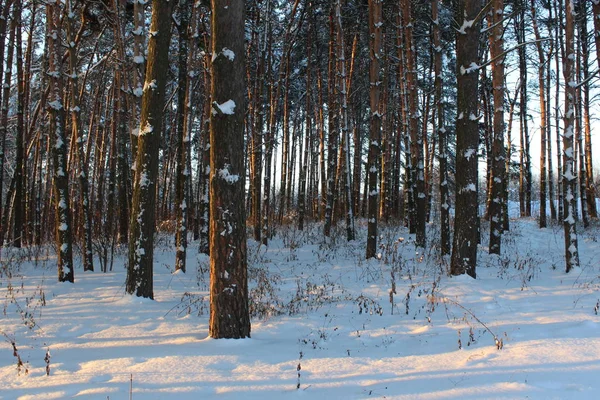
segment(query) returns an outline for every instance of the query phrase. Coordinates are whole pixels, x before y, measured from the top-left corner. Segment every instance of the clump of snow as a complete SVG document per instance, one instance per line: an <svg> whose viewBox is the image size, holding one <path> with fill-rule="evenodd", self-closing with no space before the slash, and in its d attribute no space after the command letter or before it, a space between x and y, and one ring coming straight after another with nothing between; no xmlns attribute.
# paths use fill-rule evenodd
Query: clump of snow
<svg viewBox="0 0 600 400"><path fill-rule="evenodd" d="M218 170L218 176L225 181L230 184L236 183L239 179L239 175L235 174L231 174L229 168L230 170L230 165L226 164L223 168Z"/></svg>
<svg viewBox="0 0 600 400"><path fill-rule="evenodd" d="M223 114L232 115L234 114L236 105L234 101L230 99L225 102L221 104L219 104L219 108L220 108Z"/></svg>
<svg viewBox="0 0 600 400"><path fill-rule="evenodd" d="M225 47L222 51L223 56L231 61L234 61L235 57L235 53L231 50Z"/></svg>

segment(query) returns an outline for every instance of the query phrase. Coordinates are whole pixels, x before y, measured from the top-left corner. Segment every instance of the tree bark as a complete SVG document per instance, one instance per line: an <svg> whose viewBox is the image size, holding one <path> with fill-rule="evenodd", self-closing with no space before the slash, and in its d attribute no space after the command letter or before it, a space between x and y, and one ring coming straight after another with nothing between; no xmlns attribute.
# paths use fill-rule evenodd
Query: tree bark
<svg viewBox="0 0 600 400"><path fill-rule="evenodd" d="M48 104L51 117L52 147L54 167L54 193L56 208L56 239L58 251L58 281L63 282L74 282L74 272L72 252L72 234L67 167L67 153L65 129L65 112L63 104L63 77L61 56L62 52L61 33L60 29L62 11L59 3L47 4L47 20L49 31L49 69L48 74L50 78L50 100Z"/></svg>
<svg viewBox="0 0 600 400"><path fill-rule="evenodd" d="M366 255L367 259L375 257L377 249L377 242L378 198L379 194L378 187L378 163L380 155L381 137L381 122L380 79L381 70L380 63L382 47L382 27L383 23L382 14L382 0L369 0L370 64L369 76L370 88L370 110L371 108L369 139L368 168L368 200L367 209L368 225Z"/></svg>
<svg viewBox="0 0 600 400"><path fill-rule="evenodd" d="M346 202L346 234L348 241L354 240L355 234L353 205L351 189L352 187L352 178L350 172L350 144L348 114L348 101L347 80L345 58L344 33L342 27L341 7L340 0L336 0L337 37L340 67L341 69L339 84L340 83L340 118L344 147L344 157L345 155L344 170L345 182L344 190Z"/></svg>
<svg viewBox="0 0 600 400"><path fill-rule="evenodd" d="M479 44L479 24L478 17L481 11L481 0L463 0L455 15L460 27L457 33L457 109L458 115L456 125L456 171L460 171L456 176L456 210L454 228L453 246L451 260L451 275L467 274L475 278L476 274L478 231L478 205L477 192L478 170L478 157L477 152L479 143L478 120L478 84L479 68L478 64Z"/></svg>
<svg viewBox="0 0 600 400"><path fill-rule="evenodd" d="M407 75L406 74L406 81L408 92L409 124L411 143L412 186L413 186L412 192L414 205L414 213L411 219L411 225L414 224L416 236L416 246L421 247L425 247L426 243L426 201L427 199L425 185L423 151L423 138L419 130L419 121L420 115L417 107L417 77L414 44L412 29L413 24L411 4L411 0L403 0L402 4L404 27L404 31Z"/></svg>
<svg viewBox="0 0 600 400"><path fill-rule="evenodd" d="M192 65L194 44L189 49L190 33L194 31L195 26L189 24L192 11L192 4L184 0L180 0L179 5L180 16L178 30L179 34L178 41L179 46L178 61L179 66L178 77L177 108L177 139L179 143L177 154L175 201L176 233L175 243L176 247L176 254L175 269L186 273L186 264L188 223L188 205L186 199L189 172L187 168L190 136L188 120L191 106L191 78L188 69Z"/></svg>
<svg viewBox="0 0 600 400"><path fill-rule="evenodd" d="M570 272L573 268L579 266L578 243L576 229L576 202L575 189L577 178L574 166L574 127L576 92L575 84L576 80L574 65L575 61L574 34L574 6L572 0L566 0L565 37L565 57L563 57L563 74L565 82L565 101L563 147L563 183L564 219L563 223L565 243L566 273Z"/></svg>
<svg viewBox="0 0 600 400"><path fill-rule="evenodd" d="M211 100L214 110L211 114L210 130L211 182L211 197L210 201L211 221L210 228L211 266L209 335L214 338L243 338L250 337L250 324L248 302L246 240L244 194L245 174L242 154L244 146L245 76L244 41L244 12L245 2L241 0L228 1L220 0L212 0L212 52L213 56L211 80Z"/></svg>
<svg viewBox="0 0 600 400"><path fill-rule="evenodd" d="M16 33L16 61L17 83L17 128L15 144L15 169L14 173L15 185L15 195L13 205L14 224L13 225L13 247L20 248L22 244L23 228L23 201L25 198L23 191L24 179L24 138L25 134L24 117L24 76L23 65L22 42L22 6L21 2L17 2L15 6Z"/></svg>
<svg viewBox="0 0 600 400"><path fill-rule="evenodd" d="M547 225L547 215L546 211L547 187L546 155L547 147L547 112L545 80L545 66L546 60L537 22L535 0L531 0L532 23L536 41L536 46L538 54L538 80L539 90L540 112L540 140L541 144L540 151L540 206L539 227L544 229Z"/></svg>
<svg viewBox="0 0 600 400"><path fill-rule="evenodd" d="M0 73L4 72L4 74L0 74L0 80L4 77L4 83L1 91L0 128L0 215L4 215L2 208L3 203L2 198L4 186L5 152L8 127L8 116L10 95L12 78L15 35L16 29L21 29L16 24L16 19L13 19L9 27L9 39L5 49L5 41L8 17L8 13L11 8L12 2L8 1L2 10L2 17L0 20L0 50L2 50L0 57ZM7 219L3 217L0 226L0 245L4 245L5 233L9 230L6 225ZM6 65L10 66L4 71L4 65L1 61L6 58Z"/></svg>
<svg viewBox="0 0 600 400"><path fill-rule="evenodd" d="M81 114L79 94L79 84L77 64L77 47L72 45L68 47L70 86L71 84L70 97L70 103L71 123L72 133L71 140L76 142L77 148L75 156L78 162L77 164L79 172L78 177L79 178L81 209L80 227L83 233L83 263L84 271L93 271L92 229L89 203L88 167L85 161L81 124ZM74 29L74 25L73 0L67 0L66 37L68 43L75 44Z"/></svg>
<svg viewBox="0 0 600 400"><path fill-rule="evenodd" d="M146 74L146 80L143 90L140 125L137 148L130 229L128 275L127 273L126 292L140 297L153 298L153 262L154 236L156 221L156 189L158 178L158 152L162 134L163 114L168 66L168 55L171 32L171 17L172 2L153 0Z"/></svg>
<svg viewBox="0 0 600 400"><path fill-rule="evenodd" d="M447 132L445 126L445 118L444 103L442 97L443 92L442 57L441 36L439 14L439 0L432 0L433 37L435 88L436 128L439 144L439 182L440 204L440 219L441 251L443 255L450 254L450 223L448 183L448 165Z"/></svg>
<svg viewBox="0 0 600 400"><path fill-rule="evenodd" d="M492 66L493 108L493 132L491 161L492 165L491 188L491 198L489 214L490 218L490 229L489 254L501 254L501 240L503 229L502 219L503 215L503 192L506 185L505 164L504 129L504 96L505 92L504 75L503 20L504 0L494 0L492 5L491 18L492 29L490 39L490 56L493 61Z"/></svg>
<svg viewBox="0 0 600 400"><path fill-rule="evenodd" d="M335 16L337 3L331 5L329 21L330 27L330 36L328 58L328 147L327 151L328 155L327 172L327 188L325 214L324 231L325 236L330 236L333 218L333 210L335 198L335 174L337 167L338 135L336 129L336 120L337 116L335 113L336 106L335 83L336 78L335 73L336 29L336 18Z"/></svg>

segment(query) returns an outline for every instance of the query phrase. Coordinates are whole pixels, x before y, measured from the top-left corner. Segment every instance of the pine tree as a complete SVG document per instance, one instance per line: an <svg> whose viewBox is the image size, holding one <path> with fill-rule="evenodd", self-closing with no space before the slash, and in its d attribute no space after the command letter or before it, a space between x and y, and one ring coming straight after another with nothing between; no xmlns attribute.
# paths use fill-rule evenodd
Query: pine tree
<svg viewBox="0 0 600 400"><path fill-rule="evenodd" d="M209 333L212 338L243 338L250 337L250 324L248 302L246 236L244 191L245 177L244 163L242 157L244 146L245 84L244 30L245 6L244 0L212 0L212 37L211 102L213 109L210 120L210 252L211 256L210 267L210 310Z"/></svg>
<svg viewBox="0 0 600 400"><path fill-rule="evenodd" d="M476 276L478 232L478 202L477 198L479 134L478 127L478 110L479 44L479 23L477 19L480 15L481 7L481 0L462 0L457 10L456 19L460 26L457 32L457 96L456 151L456 209L452 254L451 259L451 272L454 276L466 273L472 277Z"/></svg>
<svg viewBox="0 0 600 400"><path fill-rule="evenodd" d="M135 162L135 175L133 193L129 248L129 260L126 287L126 291L130 294L153 299L153 254L154 246L156 190L158 178L158 150L162 135L163 113L168 66L168 53L171 34L171 10L174 2L166 2L162 0L153 0L146 74L146 79L143 89L140 125Z"/></svg>

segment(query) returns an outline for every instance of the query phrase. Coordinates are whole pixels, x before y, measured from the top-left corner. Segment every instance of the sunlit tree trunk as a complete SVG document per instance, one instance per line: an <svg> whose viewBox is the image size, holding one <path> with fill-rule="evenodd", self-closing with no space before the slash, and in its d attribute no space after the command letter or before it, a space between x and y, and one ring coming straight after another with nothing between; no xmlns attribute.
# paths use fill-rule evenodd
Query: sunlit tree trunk
<svg viewBox="0 0 600 400"><path fill-rule="evenodd" d="M565 57L563 57L563 73L565 84L564 130L563 137L563 183L564 219L563 223L564 229L566 266L567 274L572 269L579 266L579 260L578 243L576 229L576 206L575 187L577 180L576 172L574 166L574 127L576 92L575 59L574 34L574 5L572 0L566 0L565 19Z"/></svg>
<svg viewBox="0 0 600 400"><path fill-rule="evenodd" d="M245 175L242 153L244 146L245 83L244 28L245 1L237 0L212 0L212 51L213 57L211 79L211 102L214 110L211 114L210 130L211 186L210 208L211 212L211 266L209 335L214 338L243 338L250 337L250 323L248 301L244 189Z"/></svg>
<svg viewBox="0 0 600 400"><path fill-rule="evenodd" d="M582 95L581 102L583 130L583 142L580 150L583 160L584 160L580 167L582 173L580 177L582 198L585 197L587 213L590 218L598 218L595 197L596 195L593 171L590 111L590 86L589 81L590 77L589 68L589 50L587 24L588 20L587 15L587 2L581 2L579 6L581 10L578 14L579 39L581 48L581 62L582 80L581 89Z"/></svg>
<svg viewBox="0 0 600 400"><path fill-rule="evenodd" d="M78 67L77 47L75 46L75 33L74 24L75 15L73 11L73 0L66 0L67 11L66 26L66 37L67 43L73 44L68 49L70 88L70 103L71 125L72 132L71 141L76 141L76 152L75 156L78 163L78 176L80 193L81 211L80 226L83 233L83 263L84 271L93 271L92 229L89 197L88 169L84 154L83 141L83 132L81 128Z"/></svg>
<svg viewBox="0 0 600 400"><path fill-rule="evenodd" d="M139 297L153 298L153 262L154 236L156 221L156 190L158 178L158 152L162 134L163 114L168 66L168 53L171 33L172 9L173 2L152 0L152 17L150 29L153 33L149 38L146 80L143 90L140 125L137 147L130 230L129 251L129 260L126 287L126 291Z"/></svg>

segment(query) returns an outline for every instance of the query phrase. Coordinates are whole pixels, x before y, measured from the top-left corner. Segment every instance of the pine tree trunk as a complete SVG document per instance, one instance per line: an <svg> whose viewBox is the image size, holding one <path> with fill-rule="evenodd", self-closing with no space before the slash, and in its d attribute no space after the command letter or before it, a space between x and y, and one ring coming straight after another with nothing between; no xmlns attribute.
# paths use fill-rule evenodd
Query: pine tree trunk
<svg viewBox="0 0 600 400"><path fill-rule="evenodd" d="M380 155L381 137L381 123L382 117L380 109L381 108L380 91L380 63L382 47L382 0L369 0L370 63L369 77L370 87L370 107L371 111L370 122L368 164L368 200L367 209L368 225L366 255L367 259L375 257L377 249L377 238L378 200L379 193L378 188L378 163Z"/></svg>
<svg viewBox="0 0 600 400"><path fill-rule="evenodd" d="M527 59L525 46L521 46L518 50L519 58L519 68L521 85L520 90L519 116L520 122L520 169L519 192L520 209L522 217L531 217L531 198L532 182L530 154L529 145L528 116L528 97L527 74ZM516 20L515 18L515 29L518 42L525 43L525 6L520 11Z"/></svg>
<svg viewBox="0 0 600 400"><path fill-rule="evenodd" d="M83 263L84 271L94 271L93 262L91 214L89 208L89 189L87 173L87 166L84 155L82 132L81 126L78 76L77 61L77 47L71 45L68 49L70 87L70 103L71 125L72 132L71 141L76 141L76 152L75 157L78 163L78 168L79 191L81 206L80 228L83 233ZM75 44L74 14L72 0L67 0L66 5L67 9L66 28L66 39L68 43Z"/></svg>
<svg viewBox="0 0 600 400"><path fill-rule="evenodd" d="M460 28L457 33L457 92L456 155L456 170L461 172L456 174L456 208L451 266L451 275L460 275L466 273L474 278L476 277L478 231L478 204L477 193L478 171L478 158L477 151L479 142L478 121L478 85L479 69L478 65L479 43L479 23L476 19L481 12L481 2L477 0L464 0L462 9L458 9L455 17L459 24Z"/></svg>
<svg viewBox="0 0 600 400"><path fill-rule="evenodd" d="M443 87L444 83L442 73L442 56L441 37L439 15L439 0L432 0L433 39L434 52L435 96L434 102L436 110L436 130L438 135L439 145L439 181L440 203L440 219L441 251L443 255L450 254L450 230L449 226L450 216L449 210L450 206L449 202L448 183L448 171L447 134L445 126L445 119L444 104L442 99Z"/></svg>
<svg viewBox="0 0 600 400"><path fill-rule="evenodd" d="M574 22L577 39L575 51L576 62L575 63L576 98L575 103L575 140L576 138L575 150L576 168L578 168L578 182L576 191L579 196L579 202L581 210L581 218L584 228L589 227L589 221L587 209L587 198L585 179L585 150L583 144L583 125L582 76L582 63L587 62L587 59L583 58L582 35L586 36L585 40L587 40L587 34L581 30L581 12L583 11L581 7L582 3L578 2L574 7L574 11L577 18Z"/></svg>
<svg viewBox="0 0 600 400"><path fill-rule="evenodd" d="M336 70L335 66L336 42L336 18L335 16L337 3L332 3L330 13L329 24L330 22L330 36L328 58L328 147L327 151L328 155L327 172L327 187L324 230L324 235L328 237L330 234L333 221L333 211L335 199L335 183L337 166L338 134L336 128L336 116L335 111L337 102L335 92Z"/></svg>
<svg viewBox="0 0 600 400"><path fill-rule="evenodd" d="M49 46L49 72L51 89L48 104L51 117L50 131L53 143L52 147L54 167L54 195L56 207L56 240L58 252L58 282L74 282L74 270L72 252L72 234L67 167L67 153L65 129L65 112L63 104L63 77L61 56L62 52L61 33L60 28L62 11L59 3L47 5L47 15Z"/></svg>
<svg viewBox="0 0 600 400"><path fill-rule="evenodd" d="M576 229L576 204L575 189L577 178L574 166L574 129L576 90L575 86L576 79L574 66L575 62L574 33L574 6L572 0L566 0L565 49L566 57L563 57L563 74L565 82L565 95L563 149L563 183L564 219L563 224L564 228L566 269L567 274L572 269L579 266L578 243Z"/></svg>
<svg viewBox="0 0 600 400"><path fill-rule="evenodd" d="M552 56L552 52L557 52L557 46L553 37L553 30L549 25L548 30L550 41L551 50L548 55L548 59L546 65L546 91L545 95L546 97L547 113L546 111L547 119L546 123L547 131L547 154L548 190L548 198L550 205L551 219L556 222L557 218L557 211L554 200L555 195L553 161L552 146L552 130L550 106L551 98L551 65L550 61ZM549 20L552 20L552 7L549 7ZM556 126L557 137L558 135L558 126Z"/></svg>
<svg viewBox="0 0 600 400"><path fill-rule="evenodd" d="M200 133L200 144L198 157L202 166L199 178L199 203L198 207L199 235L199 252L209 255L210 251L210 170L210 117L212 108L210 99L211 71L211 55L207 52L203 58L203 85L205 94L203 104L202 129ZM205 48L211 48L211 39L210 35L205 35L204 42Z"/></svg>
<svg viewBox="0 0 600 400"><path fill-rule="evenodd" d="M558 172L557 177L557 193L558 215L558 220L563 222L564 218L563 180L563 166L560 141L561 136L560 131L560 119L561 114L560 109L560 75L557 71L556 75L555 92L555 125L557 130L556 141L557 167ZM564 48L562 23L555 23L555 38L560 47L560 52L564 58ZM554 2L555 12L559 22L563 20L562 0L560 6L558 2ZM560 71L559 53L558 48L555 52L555 70Z"/></svg>
<svg viewBox="0 0 600 400"><path fill-rule="evenodd" d="M266 25L264 35L264 45L267 56L267 66L266 79L269 90L269 97L268 101L269 107L269 118L267 124L267 131L265 137L265 167L263 200L262 221L262 244L267 246L268 242L271 237L271 229L270 225L272 221L271 201L272 177L272 165L276 126L277 122L276 114L278 110L278 96L280 87L279 83L276 84L273 70L272 33L271 20L272 16L271 3L268 3L266 13Z"/></svg>
<svg viewBox="0 0 600 400"><path fill-rule="evenodd" d="M244 199L245 169L242 154L244 146L245 84L244 29L244 2L240 0L230 1L212 0L212 51L213 57L211 79L211 100L214 110L211 114L210 126L211 192L210 204L211 216L211 266L209 335L214 338L243 338L250 337L250 323L248 301L245 214Z"/></svg>
<svg viewBox="0 0 600 400"><path fill-rule="evenodd" d="M581 150L584 160L581 166L582 174L580 178L582 184L581 192L585 193L586 207L588 216L595 219L598 217L596 206L596 194L594 182L591 137L590 106L590 89L589 80L590 76L589 69L589 52L587 22L587 2L580 3L581 10L578 15L579 19L579 26L582 62L580 63L582 71L582 85L581 89L583 96L581 107L583 110L582 114L583 124L583 131L585 145Z"/></svg>
<svg viewBox="0 0 600 400"><path fill-rule="evenodd" d="M338 48L338 57L341 70L339 82L340 84L340 118L344 147L344 154L345 158L344 163L344 189L346 204L346 235L348 241L354 240L355 234L353 205L351 187L352 189L352 177L350 173L350 143L348 113L348 97L347 80L345 60L345 54L344 35L342 23L341 8L340 0L336 0L336 7L337 36Z"/></svg>
<svg viewBox="0 0 600 400"><path fill-rule="evenodd" d="M152 0L152 17L150 29L153 33L149 38L146 80L142 97L141 117L137 148L130 229L129 260L126 287L127 293L153 299L153 262L154 236L156 221L156 190L158 178L158 151L162 136L163 114L168 66L168 54L171 31L171 14L172 2Z"/></svg>
<svg viewBox="0 0 600 400"><path fill-rule="evenodd" d="M191 81L188 70L191 65L193 55L194 43L189 49L190 33L195 31L195 26L189 24L192 4L184 0L179 1L179 24L178 29L179 35L178 42L179 46L178 61L177 122L177 139L179 143L177 154L175 201L176 235L175 241L176 249L175 269L186 273L188 205L186 199L189 172L187 168L188 162L187 158L189 150L190 135L188 121L191 105Z"/></svg>
<svg viewBox="0 0 600 400"><path fill-rule="evenodd" d="M13 232L13 247L20 248L22 244L23 226L23 201L25 198L23 191L24 177L24 138L25 134L24 119L24 81L22 43L22 6L21 2L17 2L15 6L16 34L16 61L17 83L17 128L15 144L15 169L14 173L15 185L15 198L13 208L14 221Z"/></svg>
<svg viewBox="0 0 600 400"><path fill-rule="evenodd" d="M540 193L540 206L539 227L544 229L547 225L546 201L547 187L546 156L547 144L547 112L545 80L545 65L546 61L536 18L535 0L532 0L531 5L532 20L539 60L538 71L539 98L540 104Z"/></svg>
<svg viewBox="0 0 600 400"><path fill-rule="evenodd" d="M1 198L4 191L5 152L6 144L6 140L8 129L8 117L10 94L12 79L14 47L16 29L21 29L16 26L17 19L13 19L9 28L9 39L5 50L0 57L6 58L6 65L9 66L4 73L4 83L2 88L0 118L0 215L4 215L2 208L3 203ZM5 43L6 29L6 23L8 20L8 13L11 8L11 4L7 3L2 11L2 17L0 20L0 28L2 28L1 45L3 47ZM2 218L2 222L0 225L0 246L4 244L5 234L8 230L7 222L7 218ZM3 72L4 64L0 62L0 72ZM0 80L2 79L2 75L0 75Z"/></svg>
<svg viewBox="0 0 600 400"><path fill-rule="evenodd" d="M424 171L423 148L423 138L419 130L419 121L420 115L417 108L417 77L412 28L413 24L411 4L410 0L403 0L402 2L404 29L406 64L407 73L406 76L406 82L408 93L408 101L409 123L411 146L410 150L411 154L412 191L414 206L414 212L411 223L414 227L416 235L416 246L423 247L426 245L426 236L425 232L426 222L426 197Z"/></svg>
<svg viewBox="0 0 600 400"><path fill-rule="evenodd" d="M490 218L490 231L489 254L501 254L501 242L503 227L502 219L503 215L503 191L506 186L504 134L504 98L505 90L504 79L505 71L504 67L503 28L503 20L504 0L493 0L491 21L492 29L490 39L490 56L492 61L493 113L493 136L491 158L492 167L491 186L491 198L489 214Z"/></svg>

